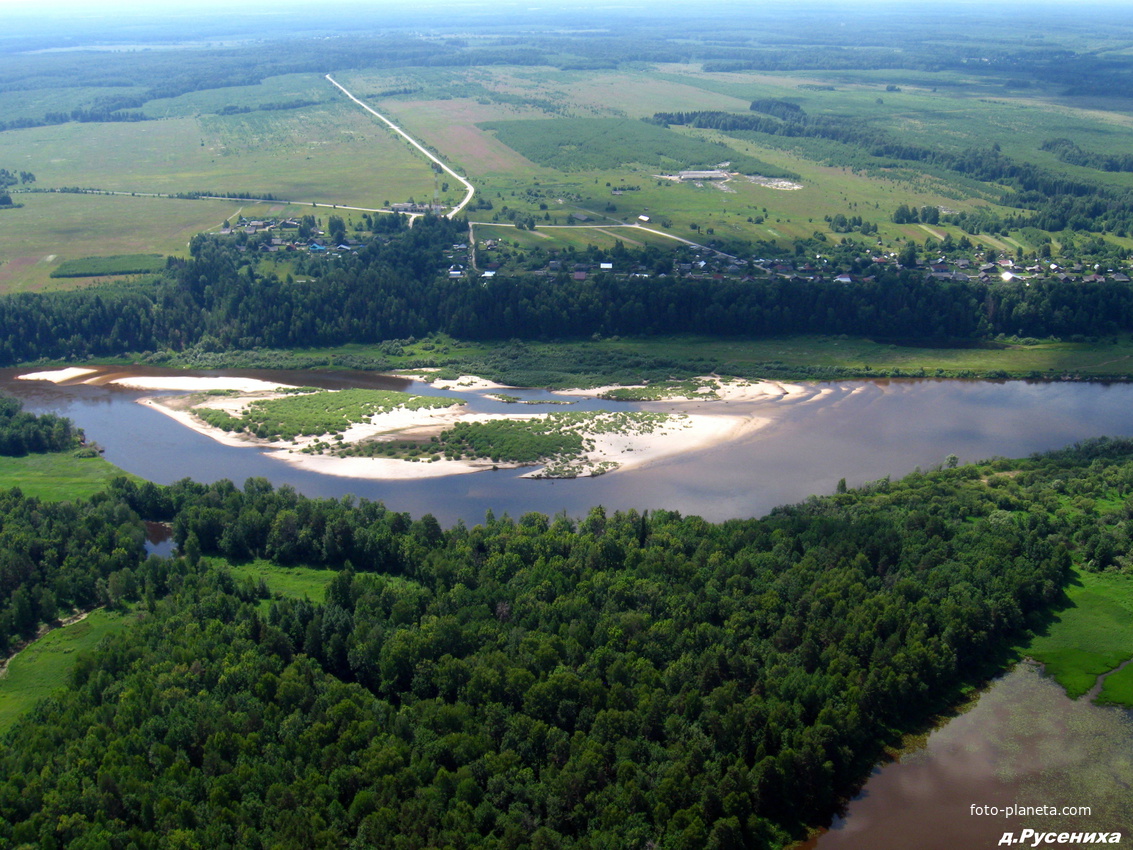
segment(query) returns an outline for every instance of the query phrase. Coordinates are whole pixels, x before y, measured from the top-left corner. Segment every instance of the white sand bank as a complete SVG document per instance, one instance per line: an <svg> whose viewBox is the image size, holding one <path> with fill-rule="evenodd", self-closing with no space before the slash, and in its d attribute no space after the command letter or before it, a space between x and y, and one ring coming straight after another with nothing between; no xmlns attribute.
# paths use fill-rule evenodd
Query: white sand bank
<svg viewBox="0 0 1133 850"><path fill-rule="evenodd" d="M201 392L211 390L231 390L247 393L269 391L285 388L291 388L293 385L250 378L228 377L133 376L113 379L109 383L133 389L182 391L187 392Z"/></svg>
<svg viewBox="0 0 1133 850"><path fill-rule="evenodd" d="M94 374L99 370L88 368L72 367L62 369L36 372L18 376L17 380L46 381L54 383L61 383Z"/></svg>

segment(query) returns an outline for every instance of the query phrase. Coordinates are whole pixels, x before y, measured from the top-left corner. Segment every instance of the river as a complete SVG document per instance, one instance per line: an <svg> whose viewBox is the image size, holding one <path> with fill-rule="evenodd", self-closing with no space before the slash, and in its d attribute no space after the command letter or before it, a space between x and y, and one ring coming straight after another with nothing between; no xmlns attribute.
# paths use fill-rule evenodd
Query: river
<svg viewBox="0 0 1133 850"><path fill-rule="evenodd" d="M1133 436L1133 385L966 381L900 380L815 384L790 399L747 403L771 424L740 440L660 461L648 467L577 480L522 479L522 470L502 470L413 481L375 481L321 475L280 462L253 448L222 445L135 401L157 393L94 385L18 381L9 369L0 373L0 390L22 397L28 410L68 415L105 449L107 460L150 480L167 483L187 476L202 481L260 476L312 496L361 495L416 516L431 512L444 524L482 521L486 510L518 516L530 511L579 517L599 503L609 509L672 509L714 520L762 515L777 505L833 491L841 477L851 486L940 464L952 453L964 463L994 456L1018 457L1100 435ZM1024 664L993 683L971 708L932 733L923 747L875 771L865 789L828 831L806 846L812 850L995 848L1005 831L1120 831L1130 823L1129 801L1133 799L1133 726L1127 713L1070 701L1059 687ZM459 397L480 412L516 412L482 392L446 392L418 382L367 373L233 371L217 373L323 387L362 386ZM1080 818L1011 818L971 815L972 805L1091 805L1095 814ZM508 391L534 402L563 400L543 390ZM587 399L568 409L593 409L612 405ZM532 404L522 412L561 410L560 406ZM133 373L171 374L162 370L129 370Z"/></svg>
<svg viewBox="0 0 1133 850"><path fill-rule="evenodd" d="M444 524L482 522L486 510L518 516L530 511L581 517L595 504L613 509L670 509L716 521L762 515L778 505L832 492L842 477L851 486L940 464L952 453L964 463L994 456L1018 457L1100 435L1133 435L1133 385L964 381L898 380L807 385L805 392L785 400L748 403L750 410L771 420L764 429L734 442L663 460L643 468L576 480L534 480L521 477L526 470L500 470L424 480L379 481L323 475L285 464L256 449L222 445L135 401L158 393L98 385L18 381L14 370L0 370L0 390L19 396L31 412L49 411L70 417L105 449L105 458L126 470L162 484L188 477L205 482L228 478L240 484L249 477L263 477L315 497L340 497L347 494L383 501L389 508L419 516L430 512ZM425 383L367 373L231 371L188 374L255 377L321 387L366 386L465 399L476 412L516 412L516 406L489 399L487 392L442 391ZM584 400L572 406L524 404L523 413L608 408L615 403ZM529 401L554 401L562 398L541 390L508 391ZM130 369L130 374L187 374L154 369Z"/></svg>

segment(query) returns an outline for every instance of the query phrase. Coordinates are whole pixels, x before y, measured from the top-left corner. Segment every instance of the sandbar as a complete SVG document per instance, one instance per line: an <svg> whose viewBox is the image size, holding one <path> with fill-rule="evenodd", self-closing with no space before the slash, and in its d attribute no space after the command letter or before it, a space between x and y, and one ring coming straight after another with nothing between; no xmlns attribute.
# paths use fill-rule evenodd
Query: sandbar
<svg viewBox="0 0 1133 850"><path fill-rule="evenodd" d="M98 371L97 369L76 367L69 367L64 369L43 371L17 376L17 380L42 381L48 381L54 383L60 383L94 374Z"/></svg>
<svg viewBox="0 0 1133 850"><path fill-rule="evenodd" d="M282 388L292 388L292 385L251 378L229 377L218 376L210 377L166 376L129 376L115 379L108 382L125 388L148 390L164 390L188 392L199 392L211 390L230 390L247 393L276 390Z"/></svg>
<svg viewBox="0 0 1133 850"><path fill-rule="evenodd" d="M531 465L526 477L583 477L644 467L676 456L721 445L754 432L772 422L771 410L777 400L801 401L814 394L813 388L771 381L725 381L704 378L715 386L696 397L638 403L652 412L665 414L668 419L621 426L620 433L601 433L601 423L596 423L592 432L581 431L592 447L581 455L538 464L468 460L429 459L407 460L383 457L345 457L302 451L315 443L328 441L326 436L271 441L231 433L209 425L192 413L195 406L225 409L235 416L254 401L274 396L281 385L244 378L159 378L143 379L149 387L164 389L235 389L240 395L202 399L198 396L185 395L140 399L142 403L225 445L264 449L269 457L322 474L353 478L398 480L428 478ZM427 440L459 422L522 421L542 418L552 414L471 413L459 402L445 408L397 409L373 415L367 422L353 424L342 433L343 445L371 440ZM565 391L562 395L597 396L607 388Z"/></svg>

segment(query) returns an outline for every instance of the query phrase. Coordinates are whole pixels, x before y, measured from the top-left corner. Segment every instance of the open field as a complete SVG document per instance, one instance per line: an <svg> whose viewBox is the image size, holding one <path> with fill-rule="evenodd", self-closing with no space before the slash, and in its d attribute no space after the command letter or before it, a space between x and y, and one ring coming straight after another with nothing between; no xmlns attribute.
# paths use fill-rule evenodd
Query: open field
<svg viewBox="0 0 1133 850"><path fill-rule="evenodd" d="M248 192L295 200L377 207L384 200L400 201L412 194L431 196L433 179L427 163L365 113L342 99L300 109L189 117L132 123L84 124L74 123L0 133L0 161L36 173L36 188L78 187L141 193L216 192Z"/></svg>
<svg viewBox="0 0 1133 850"><path fill-rule="evenodd" d="M102 490L111 479L122 476L132 477L122 470L100 457L77 457L71 453L32 454L21 458L0 457L0 489L18 487L26 495L52 501L72 500L86 498Z"/></svg>
<svg viewBox="0 0 1133 850"><path fill-rule="evenodd" d="M287 567L261 560L240 564L227 563L213 557L210 562L225 564L232 575L241 580L250 579L255 582L264 581L272 593L299 599L305 598L320 604L325 601L326 589L338 571L299 566Z"/></svg>
<svg viewBox="0 0 1133 850"><path fill-rule="evenodd" d="M1019 650L1044 664L1047 672L1061 684L1072 698L1080 697L1094 687L1097 677L1133 657L1133 576L1119 574L1079 572L1067 591L1071 606L1059 612L1045 633L1036 637ZM1100 697L1105 702L1132 704L1128 675L1119 673L1108 679Z"/></svg>
<svg viewBox="0 0 1133 850"><path fill-rule="evenodd" d="M81 621L51 631L22 651L12 660L5 676L0 679L0 735L7 731L18 718L28 712L38 701L67 684L69 675L80 653L94 649L101 640L126 628L134 615L128 613L98 609Z"/></svg>
<svg viewBox="0 0 1133 850"><path fill-rule="evenodd" d="M185 256L190 238L197 233L216 227L240 210L240 204L217 201L195 201L118 196L75 194L32 194L21 196L23 208L2 213L5 239L0 242L0 292L68 288L92 282L84 278L51 279L50 274L65 260L88 257L146 253Z"/></svg>
<svg viewBox="0 0 1133 850"><path fill-rule="evenodd" d="M997 142L1006 154L1070 176L1095 178L1115 187L1133 187L1133 173L1110 173L1064 163L1039 146L1054 135L1070 137L1085 149L1109 155L1124 152L1133 116L1095 103L1081 106L1040 85L1020 91L965 74L903 71L709 72L692 63L582 71L526 66L406 68L345 72L341 81L471 178L493 209L468 211L474 222L506 221L502 208L546 225L568 223L576 212L600 224L634 220L644 213L675 235L729 246L759 240L786 242L819 234L838 242L824 218L857 215L879 226L874 247L894 251L907 239L922 241L931 235L917 225L893 225L891 213L900 203L960 210L988 207L993 190L960 176L917 167L885 168L850 146L822 139L781 137L676 127L666 131L638 123L658 111L723 110L745 115L752 98L777 98L798 105L809 114L840 116L899 135L902 140L954 150ZM370 116L343 99L318 74L285 74L251 85L212 89L149 102L143 111L162 120L135 123L75 123L0 133L0 165L34 171L37 188L80 186L127 192L234 191L358 207L433 197L434 177L425 160ZM4 213L13 238L0 249L0 291L45 288L52 264L61 259L123 253L178 254L191 235L236 214L242 207L224 204L185 211L136 197L122 200L21 195L25 208ZM612 142L617 150L597 150L590 141L574 152L563 147L566 130L597 118L623 122L619 134L659 133L725 161L750 159L798 176L798 191L779 191L742 179L697 185L658 180L659 163L641 164L641 145ZM1037 245L1017 235L971 237L997 250L1034 249ZM609 236L552 236L565 244L613 244ZM541 139L560 148L557 157L532 156ZM963 236L958 227L933 227L934 238ZM439 200L455 203L458 189L452 184ZM1133 239L1108 235L1109 240L1133 248ZM5 93L15 106L28 99L21 93ZM66 88L50 95L67 100Z"/></svg>

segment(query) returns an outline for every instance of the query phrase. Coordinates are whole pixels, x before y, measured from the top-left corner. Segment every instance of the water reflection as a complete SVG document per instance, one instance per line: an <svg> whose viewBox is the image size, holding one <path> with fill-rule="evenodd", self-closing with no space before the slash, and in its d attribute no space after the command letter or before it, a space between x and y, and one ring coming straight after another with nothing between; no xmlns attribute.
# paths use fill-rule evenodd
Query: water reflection
<svg viewBox="0 0 1133 850"><path fill-rule="evenodd" d="M771 424L759 432L727 444L658 461L651 466L592 479L523 480L523 470L502 470L416 481L373 481L329 476L289 466L255 449L224 446L134 402L139 396L156 394L111 386L15 381L15 370L0 371L0 389L21 396L31 411L50 411L71 417L105 448L107 459L135 474L165 484L187 476L204 482L260 476L316 497L338 497L348 494L384 501L389 507L416 515L431 513L444 523L481 521L487 509L517 516L529 511L582 516L597 503L609 509L671 509L715 520L763 515L775 506L832 491L841 477L853 485L938 464L954 452L963 462L995 456L1022 456L1097 435L1133 435L1133 385L1000 383L921 380L854 382L811 385L803 395L784 400L746 403L748 412L768 418ZM266 372L258 369L190 374L268 378L300 385L400 389L464 399L476 412L516 412L517 407L494 400L489 392L438 391L427 384L363 372ZM522 405L522 412L610 408L612 403L587 399L570 406ZM538 401L556 401L555 395L541 390L506 391ZM169 370L147 369L138 372L169 375Z"/></svg>
<svg viewBox="0 0 1133 850"><path fill-rule="evenodd" d="M144 521L146 532L145 549L148 554L153 554L162 557L168 557L172 555L175 549L175 543L173 537L173 530L170 524L161 522Z"/></svg>
<svg viewBox="0 0 1133 850"><path fill-rule="evenodd" d="M1005 831L1019 835L1025 828L1043 832L1129 832L1133 825L1129 802L1133 795L1133 761L1130 757L1133 725L1129 712L1095 706L1084 700L1071 701L1057 684L1043 676L1034 666L1022 664L995 681L973 707L931 734L923 747L902 757L899 761L876 768L864 791L848 805L846 816L838 819L829 831L803 846L807 850L954 850L958 848L995 848ZM1090 815L1006 817L1002 811L1011 806L1091 807ZM973 815L973 806L997 807L1001 814Z"/></svg>

